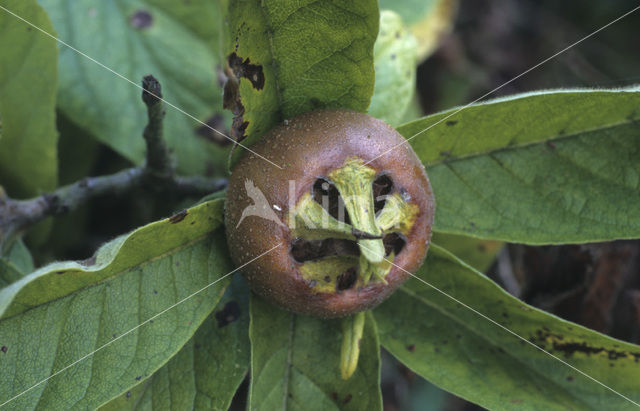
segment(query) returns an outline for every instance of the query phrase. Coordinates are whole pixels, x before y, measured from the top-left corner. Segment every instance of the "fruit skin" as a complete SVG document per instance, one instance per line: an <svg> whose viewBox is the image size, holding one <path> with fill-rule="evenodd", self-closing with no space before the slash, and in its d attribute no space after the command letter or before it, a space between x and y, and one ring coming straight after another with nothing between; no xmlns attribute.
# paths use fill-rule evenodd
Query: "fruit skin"
<svg viewBox="0 0 640 411"><path fill-rule="evenodd" d="M412 202L418 205L419 212L402 251L395 258L393 263L413 273L421 266L428 249L435 208L431 187L423 166L408 144L399 145L406 140L387 124L365 114L348 110L320 110L301 115L272 130L253 146L252 150L280 165L283 169L278 169L252 153L248 153L236 164L229 182L225 212L226 233L232 259L237 266L245 264L280 243L279 247L245 266L242 270L253 291L271 302L298 313L327 318L343 316L371 308L379 304L410 276L394 266L385 278L388 283L372 282L359 289L355 287L334 293L318 293L311 288L298 270L300 263L294 260L290 252L293 239L286 223L286 214L290 206L295 205L304 193L309 192L318 178L326 176L333 170L342 166L349 157L358 156L366 162L380 155L368 165L378 172L388 173L393 180L395 189L402 189L408 193ZM264 194L272 209L284 224L279 224L264 218L248 217L236 228L244 209L253 204L245 189L245 180L252 181ZM289 180L295 180L295 198L289 199Z"/></svg>

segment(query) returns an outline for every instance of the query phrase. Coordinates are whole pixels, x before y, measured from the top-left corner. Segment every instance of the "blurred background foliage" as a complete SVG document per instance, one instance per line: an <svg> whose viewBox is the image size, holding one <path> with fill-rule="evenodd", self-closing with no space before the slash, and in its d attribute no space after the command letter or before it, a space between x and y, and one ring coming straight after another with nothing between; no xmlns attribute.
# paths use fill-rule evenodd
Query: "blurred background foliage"
<svg viewBox="0 0 640 411"><path fill-rule="evenodd" d="M402 2L380 0L381 9L393 9L404 21L403 36L413 36L404 43L416 46L408 60L417 64L414 95L400 103L407 106L404 116L387 120L398 125L426 114L469 103L635 7L636 0L585 3L576 1L560 2L549 0L414 0ZM640 242L628 241L600 244L535 247L482 241L453 236L441 236L435 240L480 270L524 301L594 329L631 342L640 343ZM495 92L494 97L541 89L578 87L593 88L615 88L640 83L640 43L636 42L640 15L632 15ZM141 189L124 198L95 198L73 214L56 219L47 241L33 237L29 243L36 266L58 259L77 260L89 257L99 245L130 229L171 214L175 210L191 205L198 199L172 198L147 189ZM107 174L130 166L137 156L100 143L100 131L82 128L81 114L63 106L57 114L59 165L58 175L60 186L85 177ZM385 410L474 410L480 408L438 389L414 374L383 352L382 386ZM213 112L202 109L199 117L213 126L228 129L230 116L223 112L220 100L208 95ZM211 152L225 152L224 142L191 124L190 134L179 138L199 138L197 145L212 144ZM180 20L189 22L185 36L207 37L201 15L180 15ZM208 67L212 90L220 91L221 66ZM163 14L172 15L171 7L160 1L149 2ZM224 175L224 167L210 164L204 172L210 175ZM244 396L242 386L233 405L233 409L244 409ZM145 21L130 19L131 30L144 30ZM144 108L137 98L132 102L141 113ZM393 54L379 48L376 52L390 58ZM198 165L190 164L182 168L196 170ZM141 117L131 130L145 122ZM145 46L143 33L138 41ZM221 57L212 55L210 59L214 62ZM212 47L217 38L206 43ZM115 129L126 129L126 123Z"/></svg>

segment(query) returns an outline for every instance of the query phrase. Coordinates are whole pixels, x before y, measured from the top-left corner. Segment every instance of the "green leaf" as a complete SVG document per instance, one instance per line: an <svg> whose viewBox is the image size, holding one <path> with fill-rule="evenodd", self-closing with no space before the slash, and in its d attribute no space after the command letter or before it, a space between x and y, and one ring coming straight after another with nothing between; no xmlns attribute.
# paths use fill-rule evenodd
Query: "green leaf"
<svg viewBox="0 0 640 411"><path fill-rule="evenodd" d="M383 10L380 15L380 30L374 48L374 60L376 77L374 94L369 109L369 115L381 119L392 125L396 125L403 117L412 100L416 82L416 41L412 34L405 28L399 15L389 10Z"/></svg>
<svg viewBox="0 0 640 411"><path fill-rule="evenodd" d="M4 10L0 10L0 184L14 197L29 197L54 188L57 180L57 134L55 122L55 109L57 86L57 50L55 41ZM46 31L53 32L52 25L45 11L33 0L1 0L0 5Z"/></svg>
<svg viewBox="0 0 640 411"><path fill-rule="evenodd" d="M145 381L100 408L100 411L157 409L162 410L227 410L236 391L249 369L249 355L250 351L248 334L249 318L248 289L241 276L236 276L222 298L215 313L207 318L191 340L166 364Z"/></svg>
<svg viewBox="0 0 640 411"><path fill-rule="evenodd" d="M477 237L533 244L605 241L621 238L640 238L640 134L637 129L640 116L640 91L562 91L526 94L469 107L456 113L457 109L429 116L402 126L398 130L411 141L412 146L427 168L437 203L434 229L441 232L470 235Z"/></svg>
<svg viewBox="0 0 640 411"><path fill-rule="evenodd" d="M502 248L504 244L503 242L490 240L482 240L467 236L441 233L435 233L431 241L446 249L466 263L481 272L485 272L495 260L497 255Z"/></svg>
<svg viewBox="0 0 640 411"><path fill-rule="evenodd" d="M215 3L205 0L182 1L162 0L109 1L91 0L80 3L72 0L39 0L49 13L61 39L139 86L143 75L151 73L162 83L164 99L203 122L223 111L221 92L216 77L216 67L220 66L216 49L211 48L219 21ZM60 46L60 82L59 105L64 114L75 123L134 163L140 164L144 159L145 145L141 135L146 122L146 109L141 100L141 90L137 87L66 46ZM168 105L164 129L165 139L177 158L179 172L189 174L224 169L225 151L197 135L197 130L203 125Z"/></svg>
<svg viewBox="0 0 640 411"><path fill-rule="evenodd" d="M358 367L350 379L343 381L340 376L340 354L342 339L341 320L325 320L293 314L253 296L251 300L251 321L250 325L251 351L251 382L249 402L249 410L293 409L316 410L382 410L382 402L379 388L380 374L380 357L376 326L370 313L367 314Z"/></svg>
<svg viewBox="0 0 640 411"><path fill-rule="evenodd" d="M244 0L223 0L222 9L225 14L223 32L227 34L223 49L233 75L225 87L225 100L236 117L232 133L235 138L247 137L242 144L250 145L282 120L319 108L348 108L364 112L369 105L374 86L373 47L378 31L378 9L376 0L356 0L347 2L326 0L300 2L276 0L267 0L260 2ZM234 159L240 155L241 150L235 150Z"/></svg>
<svg viewBox="0 0 640 411"><path fill-rule="evenodd" d="M5 255L0 255L0 289L22 278L25 274L30 273L34 269L32 257L29 251L22 240L17 240L10 246Z"/></svg>
<svg viewBox="0 0 640 411"><path fill-rule="evenodd" d="M534 344L529 344L466 307L415 279L411 279L374 312L379 328L382 345L412 370L437 385L460 396L490 409L516 408L525 410L560 409L626 410L633 408L632 403L582 375L559 360L566 362L635 401L640 403L640 347L611 338L566 321L525 304L510 295L486 277L437 246L432 246L425 263L418 273L418 277ZM541 351L537 347L548 350L556 359Z"/></svg>
<svg viewBox="0 0 640 411"><path fill-rule="evenodd" d="M416 50L419 61L423 61L434 52L439 44L441 36L450 31L457 9L458 0L379 0L380 8L393 10L400 15L402 19L410 28L412 33L417 39L417 46Z"/></svg>
<svg viewBox="0 0 640 411"><path fill-rule="evenodd" d="M7 347L0 363L0 405L11 400L10 407L16 409L32 409L38 407L51 409L94 408L119 395L152 374L169 360L189 339L219 300L228 281L220 281L223 275L231 271L224 235L221 230L223 207L222 200L205 203L171 217L140 228L105 245L90 259L79 262L54 263L27 276L0 291L0 345Z"/></svg>

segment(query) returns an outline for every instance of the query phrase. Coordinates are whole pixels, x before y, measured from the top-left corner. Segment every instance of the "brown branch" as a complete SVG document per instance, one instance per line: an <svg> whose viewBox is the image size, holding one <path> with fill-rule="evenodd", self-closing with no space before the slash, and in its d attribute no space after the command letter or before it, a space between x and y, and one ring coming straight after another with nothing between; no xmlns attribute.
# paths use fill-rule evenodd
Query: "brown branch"
<svg viewBox="0 0 640 411"><path fill-rule="evenodd" d="M111 175L86 178L78 182L59 188L52 192L27 200L16 200L7 197L0 187L0 251L16 237L35 224L48 217L71 212L92 198L104 195L112 195L117 196L125 194L137 187L147 186L159 191L168 191L183 195L202 196L225 188L227 182L225 178L211 179L199 176L176 176L166 144L162 137L162 124L165 112L163 107L161 89L159 82L152 75L144 76L142 98L147 107L148 123L143 133L147 149L145 162L143 166L126 169Z"/></svg>

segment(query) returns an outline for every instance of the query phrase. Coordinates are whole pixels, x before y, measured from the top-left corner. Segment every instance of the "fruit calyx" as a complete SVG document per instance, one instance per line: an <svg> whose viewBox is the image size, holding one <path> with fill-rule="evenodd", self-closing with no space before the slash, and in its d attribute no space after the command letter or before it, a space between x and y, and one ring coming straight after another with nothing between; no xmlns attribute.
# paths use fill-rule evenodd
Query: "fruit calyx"
<svg viewBox="0 0 640 411"><path fill-rule="evenodd" d="M299 271L313 291L321 293L334 293L354 287L361 288L372 282L386 283L385 278L391 269L394 258L401 251L419 212L418 207L405 192L396 188L390 175L379 173L356 155L346 159L342 166L329 172L326 177L319 178L311 191L303 194L293 209L289 210L287 221L293 240L291 251L294 258L300 265Z"/></svg>

